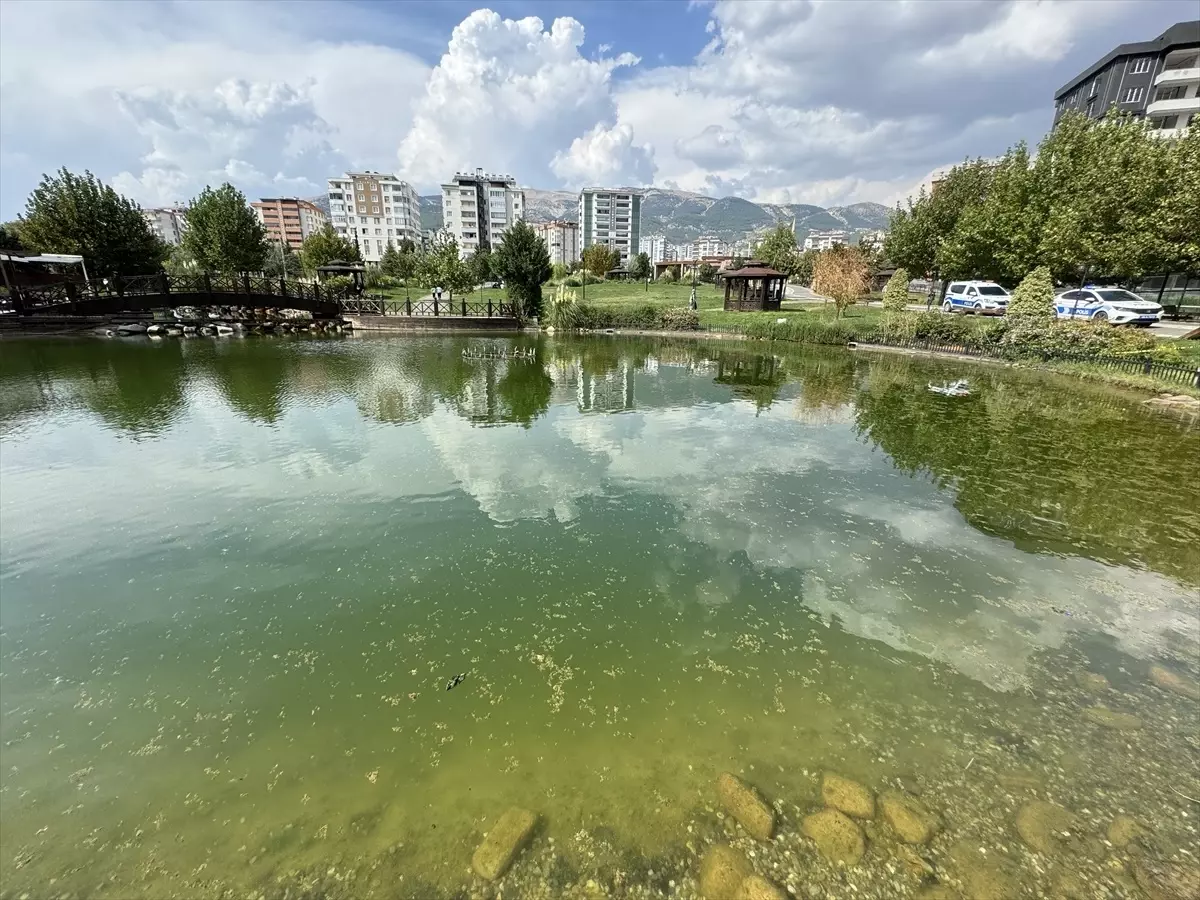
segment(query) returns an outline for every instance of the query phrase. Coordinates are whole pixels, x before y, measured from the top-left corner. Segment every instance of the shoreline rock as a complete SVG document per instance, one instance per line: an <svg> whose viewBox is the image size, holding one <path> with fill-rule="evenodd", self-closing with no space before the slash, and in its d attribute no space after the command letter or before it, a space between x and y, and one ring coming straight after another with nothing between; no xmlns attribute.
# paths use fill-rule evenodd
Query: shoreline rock
<svg viewBox="0 0 1200 900"><path fill-rule="evenodd" d="M743 881L753 874L752 866L743 854L727 844L715 844L707 850L701 862L699 881L700 893L708 900L730 900L739 889Z"/></svg>
<svg viewBox="0 0 1200 900"><path fill-rule="evenodd" d="M1200 700L1200 684L1161 666L1156 665L1149 668L1149 678L1158 686L1164 689L1181 695L1189 699Z"/></svg>
<svg viewBox="0 0 1200 900"><path fill-rule="evenodd" d="M1064 808L1048 801L1034 800L1025 803L1018 811L1016 819L1016 830L1025 844L1037 852L1050 855L1057 851L1061 842L1067 837L1074 825L1074 816Z"/></svg>
<svg viewBox="0 0 1200 900"><path fill-rule="evenodd" d="M875 812L875 796L869 789L857 782L832 772L824 772L822 780L822 799L826 806L836 809L849 816L866 819L874 818Z"/></svg>
<svg viewBox="0 0 1200 900"><path fill-rule="evenodd" d="M1130 714L1114 711L1102 706L1086 707L1083 712L1084 717L1095 724L1114 730L1123 731L1131 731L1141 729L1142 721L1137 717Z"/></svg>
<svg viewBox="0 0 1200 900"><path fill-rule="evenodd" d="M769 841L773 835L775 824L775 813L754 787L732 773L726 772L718 776L717 785L718 796L723 807L753 837L761 841Z"/></svg>
<svg viewBox="0 0 1200 900"><path fill-rule="evenodd" d="M880 796L879 803L884 818L903 842L910 844L925 844L939 832L942 826L940 818L929 810L915 798L898 791L887 791Z"/></svg>
<svg viewBox="0 0 1200 900"><path fill-rule="evenodd" d="M826 808L808 816L802 821L801 832L815 842L820 853L831 862L854 866L860 861L865 852L865 840L862 830L853 820L837 809Z"/></svg>
<svg viewBox="0 0 1200 900"><path fill-rule="evenodd" d="M490 881L495 881L503 875L529 840L537 823L537 813L514 806L504 813L495 823L475 852L472 858L472 867L477 874Z"/></svg>

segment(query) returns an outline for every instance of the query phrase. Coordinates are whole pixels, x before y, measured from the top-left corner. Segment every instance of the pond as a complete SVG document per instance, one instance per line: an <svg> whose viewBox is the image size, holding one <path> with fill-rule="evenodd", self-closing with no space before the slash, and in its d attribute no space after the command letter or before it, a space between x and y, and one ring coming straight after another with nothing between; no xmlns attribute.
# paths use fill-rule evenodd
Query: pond
<svg viewBox="0 0 1200 900"><path fill-rule="evenodd" d="M702 855L718 842L794 897L1186 896L1198 875L1200 556L1200 430L1144 408L1136 398L1033 372L904 357L717 341L441 336L387 339L41 340L6 341L0 359L0 897L188 898L697 897ZM472 854L500 815L516 805L539 817L531 842L494 886L472 874ZM735 773L772 805L775 839L759 842L716 792L720 773ZM966 398L936 396L926 385L967 376L974 392ZM852 814L815 819L824 805ZM912 818L930 826L906 838Z"/></svg>

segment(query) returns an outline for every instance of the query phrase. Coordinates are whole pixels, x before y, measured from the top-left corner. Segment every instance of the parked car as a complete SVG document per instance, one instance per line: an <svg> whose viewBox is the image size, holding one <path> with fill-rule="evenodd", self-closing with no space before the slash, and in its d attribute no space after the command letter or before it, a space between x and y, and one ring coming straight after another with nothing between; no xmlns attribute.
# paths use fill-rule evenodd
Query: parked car
<svg viewBox="0 0 1200 900"><path fill-rule="evenodd" d="M1163 309L1158 303L1145 300L1136 294L1122 288L1102 286L1088 286L1082 289L1072 290L1061 293L1055 298L1056 316L1061 319L1089 320L1098 323L1129 324L1147 327L1162 319Z"/></svg>
<svg viewBox="0 0 1200 900"><path fill-rule="evenodd" d="M1008 291L998 284L990 281L956 281L949 284L942 306L943 312L949 313L957 311L966 314L989 315L1004 315L1010 298Z"/></svg>

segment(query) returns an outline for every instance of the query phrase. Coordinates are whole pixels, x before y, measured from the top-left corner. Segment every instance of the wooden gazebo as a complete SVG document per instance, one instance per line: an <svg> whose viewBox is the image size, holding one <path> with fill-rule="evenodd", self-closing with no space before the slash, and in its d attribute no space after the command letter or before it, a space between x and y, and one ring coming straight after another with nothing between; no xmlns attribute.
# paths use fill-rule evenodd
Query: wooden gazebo
<svg viewBox="0 0 1200 900"><path fill-rule="evenodd" d="M724 309L738 311L778 311L784 295L786 275L767 266L760 260L750 260L740 269L719 273L725 282Z"/></svg>
<svg viewBox="0 0 1200 900"><path fill-rule="evenodd" d="M339 260L334 260L327 264L317 267L318 279L322 281L331 276L346 276L352 279L354 293L362 293L364 286L365 267L361 264Z"/></svg>

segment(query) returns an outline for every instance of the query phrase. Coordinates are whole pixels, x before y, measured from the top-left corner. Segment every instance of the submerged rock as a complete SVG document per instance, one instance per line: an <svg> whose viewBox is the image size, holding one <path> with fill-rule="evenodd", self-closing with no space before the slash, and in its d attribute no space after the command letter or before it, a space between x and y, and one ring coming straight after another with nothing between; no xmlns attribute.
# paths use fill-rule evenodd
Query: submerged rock
<svg viewBox="0 0 1200 900"><path fill-rule="evenodd" d="M1022 895L1019 883L1009 870L1010 866L1005 860L983 853L981 849L965 843L960 843L949 852L963 887L962 895L973 900L1011 900Z"/></svg>
<svg viewBox="0 0 1200 900"><path fill-rule="evenodd" d="M717 782L718 795L725 810L736 819L749 834L759 840L766 841L770 840L775 827L775 814L773 809L764 801L755 788L733 774L727 772L720 775Z"/></svg>
<svg viewBox="0 0 1200 900"><path fill-rule="evenodd" d="M822 798L826 806L839 810L847 815L859 818L872 818L875 813L875 797L869 789L857 782L831 772L825 772L822 781Z"/></svg>
<svg viewBox="0 0 1200 900"><path fill-rule="evenodd" d="M1092 692L1101 692L1109 687L1109 681L1102 675L1091 672L1081 671L1076 674L1076 681L1082 689Z"/></svg>
<svg viewBox="0 0 1200 900"><path fill-rule="evenodd" d="M751 875L744 879L734 895L732 900L789 900L784 890L765 878L757 875Z"/></svg>
<svg viewBox="0 0 1200 900"><path fill-rule="evenodd" d="M1163 863L1145 860L1135 860L1133 866L1134 878L1140 888L1149 896L1150 900L1194 900L1200 896L1200 867L1192 864L1183 864Z"/></svg>
<svg viewBox="0 0 1200 900"><path fill-rule="evenodd" d="M537 823L537 815L529 810L513 807L503 814L488 833L473 855L472 865L476 873L488 880L494 881L503 875L530 838Z"/></svg>
<svg viewBox="0 0 1200 900"><path fill-rule="evenodd" d="M960 894L948 885L942 884L935 884L927 887L921 891L916 896L916 900L960 900Z"/></svg>
<svg viewBox="0 0 1200 900"><path fill-rule="evenodd" d="M1087 707L1083 712L1085 718L1103 727L1121 731L1130 731L1140 729L1142 725L1141 719L1129 714L1114 711L1102 706Z"/></svg>
<svg viewBox="0 0 1200 900"><path fill-rule="evenodd" d="M1025 803L1017 813L1016 828L1023 841L1035 851L1046 854L1052 854L1073 827L1074 817L1069 811L1055 804L1046 801L1034 800Z"/></svg>
<svg viewBox="0 0 1200 900"><path fill-rule="evenodd" d="M1150 668L1149 675L1152 681L1158 686L1181 695L1190 699L1200 700L1200 684L1156 664Z"/></svg>
<svg viewBox="0 0 1200 900"><path fill-rule="evenodd" d="M702 859L700 873L700 892L708 900L728 900L733 897L744 880L753 873L752 867L744 855L727 844L716 844L709 848Z"/></svg>
<svg viewBox="0 0 1200 900"><path fill-rule="evenodd" d="M854 821L838 810L827 808L807 816L802 823L802 833L814 841L820 853L832 862L852 866L858 863L865 852L865 841L862 831Z"/></svg>
<svg viewBox="0 0 1200 900"><path fill-rule="evenodd" d="M1107 840L1116 847L1125 848L1145 833L1145 829L1134 819L1127 815L1118 815L1109 826L1106 833Z"/></svg>
<svg viewBox="0 0 1200 900"><path fill-rule="evenodd" d="M884 818L892 827L902 841L911 844L925 844L941 829L940 819L915 798L899 791L887 791L880 796L879 803Z"/></svg>

